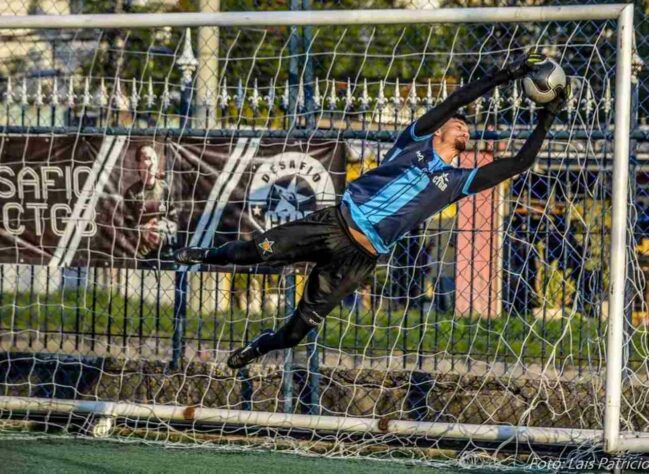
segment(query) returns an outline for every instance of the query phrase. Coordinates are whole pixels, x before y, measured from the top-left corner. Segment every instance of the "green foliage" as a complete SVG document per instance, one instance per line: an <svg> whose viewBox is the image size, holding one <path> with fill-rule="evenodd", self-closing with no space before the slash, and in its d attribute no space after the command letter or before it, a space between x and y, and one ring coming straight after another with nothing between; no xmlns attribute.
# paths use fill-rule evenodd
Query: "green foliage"
<svg viewBox="0 0 649 474"><path fill-rule="evenodd" d="M147 81L151 78L154 85L154 93L158 98L162 93L166 79L172 86L180 82L181 73L176 64L174 56L180 55L185 30L181 28L139 28L130 30L120 29L86 30L79 33L77 39L84 39L90 44L94 44L92 51L81 58L81 66L75 73L83 77L104 78L111 80L116 77L127 82L134 78L140 81ZM160 4L153 2L145 7L133 7L127 3L110 0L93 0L80 3L77 13L87 14L106 13L147 13L164 11L177 12L196 11L196 2L191 0L180 1L174 7L162 9ZM130 93L130 84L122 83L122 92L127 95ZM144 95L146 89L140 89L139 94ZM98 84L91 84L92 89L96 88ZM109 81L108 88L113 87Z"/></svg>
<svg viewBox="0 0 649 474"><path fill-rule="evenodd" d="M294 47L298 58L298 77L305 74L305 61L307 50L313 69L313 79L334 78L342 82L336 86L339 97L344 93L347 77L354 82L363 79L368 79L370 96L378 95L379 79L393 83L396 79L402 80L403 94L407 93L408 81L416 77L421 83L430 78L435 82L444 76L452 83L459 77L458 60L448 64L448 53L460 46L464 50L477 46L475 37L468 26L443 25L412 25L330 26L292 29L284 26L261 28L218 28L218 50L206 52L219 58L219 76L225 75L231 95L240 78L248 89L257 78L261 88L267 88L271 80L281 88L289 77L290 50ZM179 84L180 72L174 60L180 54L185 30L181 28L166 29L105 30L87 33L90 39L97 42L96 50L84 60L79 75L112 78L118 76L124 80L153 78L156 96L160 96L165 78L172 84ZM288 10L288 2L276 0L261 2L254 0L226 0L219 3L221 11ZM116 11L116 3L102 0L83 3L82 13L103 13ZM358 3L350 0L316 2L314 9L358 9ZM197 1L183 0L169 11L198 11ZM393 0L374 0L371 8L393 8L397 6ZM161 10L159 5L153 4L143 8L130 8L129 12L143 13ZM197 28L192 33L194 55L199 56ZM304 35L311 31L312 43ZM295 40L291 45L291 34L296 34ZM321 83L321 93L327 88ZM420 90L418 95L423 96L426 91Z"/></svg>
<svg viewBox="0 0 649 474"><path fill-rule="evenodd" d="M610 231L612 222L610 201L597 200L590 198L585 198L570 207L568 216L574 238L584 251L583 269L590 272L602 272L602 281L603 291L607 292L609 281L609 254L611 242L611 235Z"/></svg>
<svg viewBox="0 0 649 474"><path fill-rule="evenodd" d="M568 269L560 269L558 260L554 260L548 265L543 258L545 255L545 244L540 240L536 245L538 254L536 261L537 271L535 277L535 289L539 304L547 308L556 309L564 308L572 302L576 289L575 281L571 276L571 271Z"/></svg>

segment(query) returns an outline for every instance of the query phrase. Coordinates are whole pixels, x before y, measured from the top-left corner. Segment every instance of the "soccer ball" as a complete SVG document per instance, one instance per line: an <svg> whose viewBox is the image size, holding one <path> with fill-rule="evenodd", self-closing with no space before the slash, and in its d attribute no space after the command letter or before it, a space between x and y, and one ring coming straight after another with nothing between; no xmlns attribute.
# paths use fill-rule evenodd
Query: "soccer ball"
<svg viewBox="0 0 649 474"><path fill-rule="evenodd" d="M523 80L523 88L526 95L533 101L538 104L546 104L552 101L557 95L561 89L565 89L566 85L566 76L564 71L558 63L551 59L547 58L538 64L534 71L527 75Z"/></svg>

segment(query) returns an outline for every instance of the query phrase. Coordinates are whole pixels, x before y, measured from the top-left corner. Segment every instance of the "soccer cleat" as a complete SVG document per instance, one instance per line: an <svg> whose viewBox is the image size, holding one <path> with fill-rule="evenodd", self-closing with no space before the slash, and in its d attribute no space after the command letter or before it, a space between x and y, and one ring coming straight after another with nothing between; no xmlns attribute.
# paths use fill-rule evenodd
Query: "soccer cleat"
<svg viewBox="0 0 649 474"><path fill-rule="evenodd" d="M227 360L227 365L232 369L238 369L243 367L250 363L253 360L263 355L259 350L259 343L263 337L274 335L274 332L270 330L265 330L257 336L245 346L234 351Z"/></svg>
<svg viewBox="0 0 649 474"><path fill-rule="evenodd" d="M178 250L174 253L174 258L177 263L185 265L202 264L207 251L207 249L198 247L185 247Z"/></svg>

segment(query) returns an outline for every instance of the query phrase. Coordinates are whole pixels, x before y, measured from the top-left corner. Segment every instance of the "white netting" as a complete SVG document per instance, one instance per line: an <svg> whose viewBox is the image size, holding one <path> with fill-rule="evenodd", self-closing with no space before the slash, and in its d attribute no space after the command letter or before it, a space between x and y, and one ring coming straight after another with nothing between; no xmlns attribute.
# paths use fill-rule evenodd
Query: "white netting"
<svg viewBox="0 0 649 474"><path fill-rule="evenodd" d="M611 213L613 95L616 21L529 24L331 27L291 28L227 28L132 30L21 30L21 48L2 55L3 90L0 206L3 212L0 250L0 395L60 400L121 401L143 404L302 414L376 420L378 429L291 427L268 418L242 428L236 420L199 423L196 408L185 410L171 423L159 414L118 415L111 433L120 438L291 449L321 453L430 459L451 443L454 436L390 433L393 420L446 423L602 430L603 420ZM223 365L228 353L263 329L280 327L302 293L305 269L225 268L183 272L171 265L170 251L186 244L212 246L296 218L337 201L347 181L379 163L400 129L459 87L533 47L557 59L569 74L575 95L530 172L446 209L400 242L358 292L342 301L318 332L294 350L272 354L235 375ZM467 107L475 140L457 164L470 168L515 155L536 120L536 109L521 95L520 84L510 84ZM624 388L623 429L645 430L646 340L643 285L633 244L634 212L629 222L628 358L631 377ZM473 441L453 444L466 464L508 458L517 447L542 455L531 447ZM61 415L29 413L38 426L84 433L91 422L81 415ZM1 417L26 420L23 409L1 409ZM573 442L590 452L589 431ZM279 186L292 195L284 200L272 193Z"/></svg>

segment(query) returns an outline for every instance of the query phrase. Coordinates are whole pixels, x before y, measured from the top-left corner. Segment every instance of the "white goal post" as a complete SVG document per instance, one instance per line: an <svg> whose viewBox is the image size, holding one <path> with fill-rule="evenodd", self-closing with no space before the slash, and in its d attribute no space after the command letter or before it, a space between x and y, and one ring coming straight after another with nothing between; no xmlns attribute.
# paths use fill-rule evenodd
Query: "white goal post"
<svg viewBox="0 0 649 474"><path fill-rule="evenodd" d="M597 430L491 425L468 425L444 423L273 413L128 403L115 403L96 401L77 401L4 396L0 397L0 410L36 413L92 413L99 416L132 418L154 416L162 420L183 420L197 423L222 423L329 430L367 431L380 433L411 434L491 441L519 441L548 444L571 444L590 443L603 446L607 453L649 451L649 433L620 432L622 370L624 363L624 295L626 278L627 228L632 58L633 36L633 4L607 4L575 6L404 10L372 10L336 11L139 14L0 17L0 29L33 28L37 29L56 28L111 28L263 26L410 24L493 22L503 23L590 20L617 20L617 52L614 94L615 102L614 157L612 202L613 208L611 233L608 338L607 344L605 420L603 430Z"/></svg>

